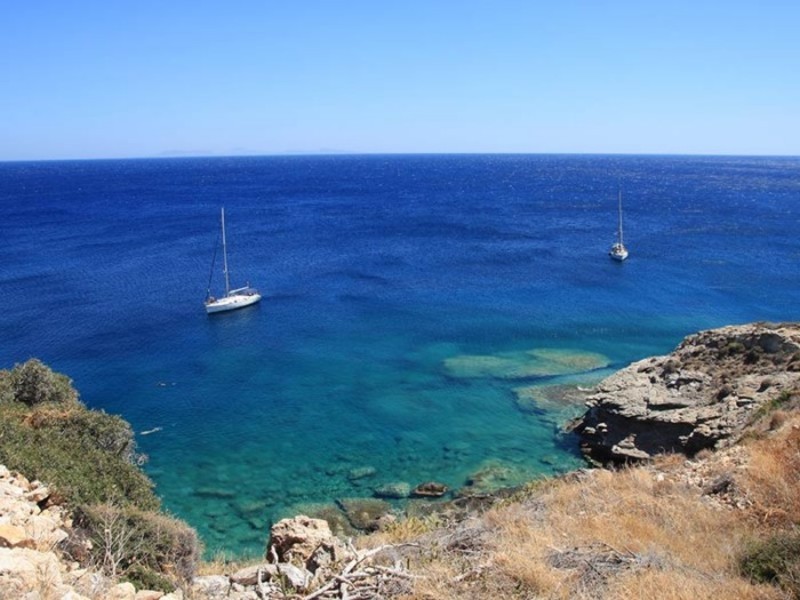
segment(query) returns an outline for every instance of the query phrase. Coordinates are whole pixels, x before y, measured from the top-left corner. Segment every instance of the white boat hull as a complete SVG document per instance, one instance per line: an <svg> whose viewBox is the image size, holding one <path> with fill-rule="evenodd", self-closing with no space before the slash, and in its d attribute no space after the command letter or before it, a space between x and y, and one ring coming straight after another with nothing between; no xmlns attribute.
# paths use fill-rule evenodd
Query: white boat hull
<svg viewBox="0 0 800 600"><path fill-rule="evenodd" d="M205 305L207 314L225 312L242 308L258 303L261 299L261 295L255 292L247 294L232 294L219 299L208 300Z"/></svg>
<svg viewBox="0 0 800 600"><path fill-rule="evenodd" d="M613 259L617 261L621 262L628 258L629 253L625 247L617 244L609 251L609 256Z"/></svg>

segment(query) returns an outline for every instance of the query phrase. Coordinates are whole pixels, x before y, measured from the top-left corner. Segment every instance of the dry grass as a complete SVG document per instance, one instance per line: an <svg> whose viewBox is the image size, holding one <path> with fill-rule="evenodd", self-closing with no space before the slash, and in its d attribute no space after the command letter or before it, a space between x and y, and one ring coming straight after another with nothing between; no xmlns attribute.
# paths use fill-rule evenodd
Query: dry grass
<svg viewBox="0 0 800 600"><path fill-rule="evenodd" d="M686 468L686 457L664 457L655 468L631 468L613 472L599 470L586 477L562 479L532 488L528 494L490 510L478 520L484 542L471 549L442 547L415 556L412 571L423 576L415 588L414 600L470 598L626 599L633 598L655 598L669 600L708 598L772 599L787 598L785 589L749 581L739 574L739 560L750 542L768 533L800 522L800 416L796 413L779 418L780 429L749 443L743 455L749 462L746 471L737 470L730 462L718 461L713 452L702 455L707 476L724 475L732 480L737 492L747 498L753 510L740 510L706 498L698 487L674 482L680 478L662 476L661 472L673 474Z"/></svg>
<svg viewBox="0 0 800 600"><path fill-rule="evenodd" d="M486 515L497 532L496 566L539 597L594 597L598 590L613 580L619 585L645 585L649 580L643 573L680 573L682 582L693 581L692 589L706 585L722 576L725 580L735 579L734 568L737 553L748 533L746 526L733 512L712 509L699 502L699 492L657 480L653 473L642 469L629 469L618 472L599 471L584 482L565 482L552 488L541 498L546 506L545 519L530 520L522 510L508 508ZM637 597L622 589L618 594L609 588L600 595L605 598ZM710 597L689 593L687 597ZM747 582L741 581L736 584L748 587Z"/></svg>
<svg viewBox="0 0 800 600"><path fill-rule="evenodd" d="M242 558L232 558L221 551L210 559L205 560L198 565L196 575L200 576L226 574L231 574L247 567L263 564L265 560L264 557Z"/></svg>
<svg viewBox="0 0 800 600"><path fill-rule="evenodd" d="M785 415L781 417L781 425L771 437L751 443L751 457L747 474L742 483L748 498L753 504L753 512L762 523L771 527L784 527L800 523L800 504L797 500L800 496L800 418L796 415L790 417Z"/></svg>
<svg viewBox="0 0 800 600"><path fill-rule="evenodd" d="M665 600L729 599L744 600L781 600L787 597L775 587L754 585L739 578L721 578L699 577L695 574L672 571L659 571L647 570L620 577L610 582L603 598L633 599L638 598Z"/></svg>

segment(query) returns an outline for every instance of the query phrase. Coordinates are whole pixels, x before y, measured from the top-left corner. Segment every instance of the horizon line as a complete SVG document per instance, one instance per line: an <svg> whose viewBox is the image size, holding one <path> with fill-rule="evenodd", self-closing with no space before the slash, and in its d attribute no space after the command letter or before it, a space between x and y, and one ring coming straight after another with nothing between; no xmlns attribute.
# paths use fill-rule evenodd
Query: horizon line
<svg viewBox="0 0 800 600"><path fill-rule="evenodd" d="M74 162L97 161L146 160L175 160L249 158L336 157L381 156L557 156L570 156L669 157L748 158L800 158L800 154L745 154L733 153L625 152L504 152L500 151L486 152L365 152L330 150L321 151L293 151L269 153L194 154L188 153L163 154L143 156L121 156L70 158L38 158L0 159L0 164L11 163Z"/></svg>

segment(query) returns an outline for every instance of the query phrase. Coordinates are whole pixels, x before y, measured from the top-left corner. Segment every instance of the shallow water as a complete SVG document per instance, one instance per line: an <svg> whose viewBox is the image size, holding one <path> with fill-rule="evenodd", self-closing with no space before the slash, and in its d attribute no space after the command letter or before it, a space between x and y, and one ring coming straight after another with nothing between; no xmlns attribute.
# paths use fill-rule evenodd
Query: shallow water
<svg viewBox="0 0 800 600"><path fill-rule="evenodd" d="M136 428L141 449L149 455L148 469L167 507L199 529L209 549L251 554L262 550L269 523L306 503L369 495L382 483L439 480L456 489L488 464L500 465L507 485L579 466L574 440L558 434L561 422L576 408L519 403L515 388L590 380L644 356L668 351L688 332L734 322L798 319L799 298L800 158L537 156L345 156L19 163L0 163L0 236L1 366L8 367L35 355L73 378L87 405L123 415ZM222 204L226 205L232 284L253 283L266 295L260 306L207 318L202 307ZM467 356L493 356L501 365L541 348L603 355L597 371L575 376L517 364L509 371L454 372L451 365ZM615 235L617 184L623 186L628 262L617 265L605 255ZM374 475L353 479L354 471L374 468ZM216 272L212 288L219 293L222 275Z"/></svg>

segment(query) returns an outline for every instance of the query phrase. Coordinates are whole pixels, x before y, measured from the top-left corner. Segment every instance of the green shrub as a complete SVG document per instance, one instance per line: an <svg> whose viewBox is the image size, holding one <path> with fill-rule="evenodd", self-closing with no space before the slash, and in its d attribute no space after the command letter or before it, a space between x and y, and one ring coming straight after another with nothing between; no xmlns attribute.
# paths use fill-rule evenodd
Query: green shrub
<svg viewBox="0 0 800 600"><path fill-rule="evenodd" d="M130 425L122 418L86 408L80 401L68 378L52 371L38 360L33 359L8 371L0 371L0 463L31 478L44 481L75 510L75 527L62 549L84 565L93 564L112 577L130 581L140 588L172 591L176 585L192 577L200 551L196 532L183 522L157 512L160 504L149 478L138 468L134 436Z"/></svg>
<svg viewBox="0 0 800 600"><path fill-rule="evenodd" d="M145 509L156 509L159 505L151 480L129 459L133 446L133 437L129 426L122 419L100 412L89 411L78 405L62 411L54 410L52 406L42 405L22 411L19 406L4 404L0 406L0 464L24 473L30 478L45 481L74 506L97 503L123 498L127 502Z"/></svg>
<svg viewBox="0 0 800 600"><path fill-rule="evenodd" d="M73 403L78 400L78 396L72 385L71 379L62 374L56 373L37 359L31 359L21 365L16 365L10 373L9 382L14 400L30 406L46 402L61 403Z"/></svg>
<svg viewBox="0 0 800 600"><path fill-rule="evenodd" d="M181 521L162 514L113 503L105 503L82 508L76 514L75 524L82 530L91 542L91 555L93 563L110 575L131 581L138 588L172 591L179 583L188 581L193 575L201 551L196 532Z"/></svg>
<svg viewBox="0 0 800 600"><path fill-rule="evenodd" d="M795 530L790 532L783 532L753 544L740 559L739 563L742 574L757 582L775 584L779 585L795 598L800 598L800 531Z"/></svg>
<svg viewBox="0 0 800 600"><path fill-rule="evenodd" d="M81 406L72 410L62 410L37 406L26 419L32 428L45 430L55 435L70 437L77 444L83 447L90 447L106 452L131 463L136 461L134 434L129 424L123 418L100 411L87 410Z"/></svg>
<svg viewBox="0 0 800 600"><path fill-rule="evenodd" d="M790 403L793 399L796 390L792 391L784 390L781 393L765 402L753 412L749 422L752 424L756 422L767 415L771 414L782 407Z"/></svg>
<svg viewBox="0 0 800 600"><path fill-rule="evenodd" d="M724 346L718 350L718 355L721 359L729 356L733 356L745 352L746 348L741 342L737 341L731 341Z"/></svg>

